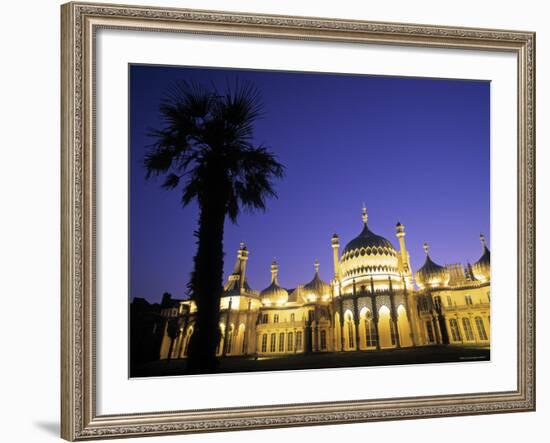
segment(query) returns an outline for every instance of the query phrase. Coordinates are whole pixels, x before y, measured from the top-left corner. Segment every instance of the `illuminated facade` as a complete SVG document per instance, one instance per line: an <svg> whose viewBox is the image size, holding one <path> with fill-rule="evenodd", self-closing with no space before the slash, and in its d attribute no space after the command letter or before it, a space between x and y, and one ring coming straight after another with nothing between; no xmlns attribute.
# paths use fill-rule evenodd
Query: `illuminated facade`
<svg viewBox="0 0 550 443"><path fill-rule="evenodd" d="M333 278L330 283L322 280L319 273L319 262L314 263L314 277L308 282L289 291L280 285L277 262L271 263L271 282L264 290L258 291L251 289L246 280L246 267L250 251L241 243L233 273L227 278L221 303L219 356L281 356L299 353L369 351L441 344L488 347L490 342L490 252L481 234L482 256L473 266L458 264L440 266L431 259L428 244L423 244L426 255L425 264L413 273L405 241L405 228L400 222L395 226L399 248L395 249L390 241L369 230L367 212L363 207L361 233L347 244L340 254L340 241L336 233L331 240L333 255ZM170 322L166 322L164 338L161 345L160 358L184 358L193 332L196 308L193 301L183 299L160 314L178 324L176 332L168 330Z"/></svg>

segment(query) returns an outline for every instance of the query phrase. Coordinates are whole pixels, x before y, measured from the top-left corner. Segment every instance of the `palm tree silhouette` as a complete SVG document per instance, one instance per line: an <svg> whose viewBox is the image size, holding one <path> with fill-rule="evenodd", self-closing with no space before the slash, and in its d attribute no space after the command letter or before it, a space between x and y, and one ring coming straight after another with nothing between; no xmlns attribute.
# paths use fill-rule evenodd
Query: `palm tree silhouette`
<svg viewBox="0 0 550 443"><path fill-rule="evenodd" d="M144 160L148 178L155 174L164 176L163 189L181 189L181 203L185 206L196 199L199 209L198 230L194 233L197 239L197 248L194 260L194 267L188 286L191 296L197 304L197 317L188 352L188 371L192 373L215 372L217 367L216 350L220 337L219 322L220 317L219 306L223 288L223 248L224 226L226 216L235 223L241 210L266 209L266 198L276 197L273 181L283 176L284 168L264 145L254 145L253 138L254 124L261 115L262 106L258 90L249 83L236 82L235 87L228 87L221 95L215 87L207 88L201 84L182 81L174 84L166 98L159 104L164 127L153 130L150 134L155 140Z"/></svg>

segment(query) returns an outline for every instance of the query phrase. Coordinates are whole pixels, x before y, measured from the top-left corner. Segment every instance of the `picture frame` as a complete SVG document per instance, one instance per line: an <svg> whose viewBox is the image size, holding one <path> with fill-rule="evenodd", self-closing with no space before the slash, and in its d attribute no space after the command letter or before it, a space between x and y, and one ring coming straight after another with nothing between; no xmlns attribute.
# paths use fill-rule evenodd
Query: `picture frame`
<svg viewBox="0 0 550 443"><path fill-rule="evenodd" d="M529 32L320 18L277 16L242 13L72 2L62 6L61 73L62 78L61 151L61 270L61 437L70 441L117 437L144 436L376 421L530 411L535 409L535 33ZM130 410L114 414L98 414L96 359L97 345L96 253L98 239L96 225L98 172L96 166L96 33L101 29L127 31L173 33L323 42L435 49L465 49L514 54L517 58L517 289L510 288L517 300L517 390L371 399L214 408L200 408L177 411L169 409L144 413Z"/></svg>

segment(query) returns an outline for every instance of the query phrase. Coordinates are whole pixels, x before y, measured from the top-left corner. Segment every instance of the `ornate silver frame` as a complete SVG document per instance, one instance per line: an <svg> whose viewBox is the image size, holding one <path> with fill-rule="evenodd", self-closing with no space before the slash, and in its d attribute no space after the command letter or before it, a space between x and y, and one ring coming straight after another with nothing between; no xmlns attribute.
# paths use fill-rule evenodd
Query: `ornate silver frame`
<svg viewBox="0 0 550 443"><path fill-rule="evenodd" d="M61 181L62 217L62 283L61 436L69 441L114 437L204 432L375 421L384 420L530 411L535 410L535 34L531 32L465 28L267 15L81 3L68 3L61 7L62 27L62 129L62 176ZM282 405L99 416L95 407L95 314L94 310L95 278L94 65L94 34L100 28L245 36L453 48L463 48L512 52L517 55L518 83L518 370L517 390L512 391L440 396Z"/></svg>

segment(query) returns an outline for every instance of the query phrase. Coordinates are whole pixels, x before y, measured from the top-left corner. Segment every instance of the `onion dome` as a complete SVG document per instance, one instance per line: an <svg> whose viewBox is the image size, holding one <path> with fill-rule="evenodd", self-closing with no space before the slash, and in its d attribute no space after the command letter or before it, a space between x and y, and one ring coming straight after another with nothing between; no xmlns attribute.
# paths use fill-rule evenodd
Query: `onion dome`
<svg viewBox="0 0 550 443"><path fill-rule="evenodd" d="M348 282L353 279L375 275L383 275L385 279L389 274L398 278L398 259L397 252L390 241L385 238L374 233L369 228L367 222L368 218L366 208L363 207L362 217L363 223L363 228L360 234L348 243L343 250L340 262L341 274L342 279Z"/></svg>
<svg viewBox="0 0 550 443"><path fill-rule="evenodd" d="M424 249L426 253L426 259L424 265L416 272L415 279L417 284L420 288L429 287L437 287L446 286L451 278L447 268L439 265L432 260L429 254L429 247L427 243L424 243Z"/></svg>
<svg viewBox="0 0 550 443"><path fill-rule="evenodd" d="M473 276L474 274L475 279L484 282L490 280L490 252L486 244L486 240L484 235L480 233L480 238L482 245L482 255L478 261L472 266Z"/></svg>
<svg viewBox="0 0 550 443"><path fill-rule="evenodd" d="M324 301L330 300L331 288L329 284L325 282L320 278L319 271L319 263L317 259L314 265L315 269L315 273L314 277L310 282L306 284L301 288L301 292L305 302Z"/></svg>
<svg viewBox="0 0 550 443"><path fill-rule="evenodd" d="M273 261L271 265L271 272L272 276L271 283L268 287L261 291L260 295L262 303L265 305L284 305L288 300L288 291L285 289L279 286L277 278L278 272L278 266L276 261Z"/></svg>

